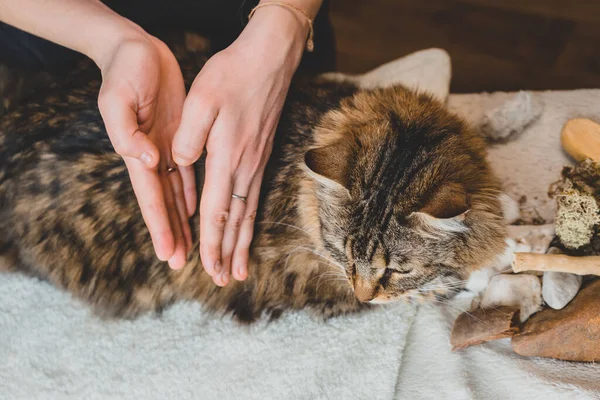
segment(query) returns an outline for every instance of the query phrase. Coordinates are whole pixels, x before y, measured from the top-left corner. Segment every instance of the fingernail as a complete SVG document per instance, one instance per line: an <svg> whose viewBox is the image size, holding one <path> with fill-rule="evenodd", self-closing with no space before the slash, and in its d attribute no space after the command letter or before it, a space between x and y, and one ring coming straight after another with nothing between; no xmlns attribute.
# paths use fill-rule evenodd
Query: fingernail
<svg viewBox="0 0 600 400"><path fill-rule="evenodd" d="M189 164L189 160L183 157L179 154L175 152L173 152L173 159L177 165L185 165Z"/></svg>
<svg viewBox="0 0 600 400"><path fill-rule="evenodd" d="M227 285L229 282L229 275L227 271L225 271L221 276L221 280L224 285Z"/></svg>
<svg viewBox="0 0 600 400"><path fill-rule="evenodd" d="M222 268L221 262L219 261L217 261L214 266L214 269L217 274L220 273L220 272Z"/></svg>
<svg viewBox="0 0 600 400"><path fill-rule="evenodd" d="M140 156L140 160L145 164L149 166L152 162L152 158L150 154L146 152L145 152Z"/></svg>

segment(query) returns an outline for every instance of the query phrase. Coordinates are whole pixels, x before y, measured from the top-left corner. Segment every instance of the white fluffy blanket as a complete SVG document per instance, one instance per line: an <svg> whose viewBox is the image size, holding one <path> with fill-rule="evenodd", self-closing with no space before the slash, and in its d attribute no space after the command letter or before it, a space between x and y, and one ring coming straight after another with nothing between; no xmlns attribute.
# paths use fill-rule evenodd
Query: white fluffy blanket
<svg viewBox="0 0 600 400"><path fill-rule="evenodd" d="M16 275L0 275L0 399L272 399L532 399L591 399L600 397L600 366L518 357L511 352L509 341L499 341L451 354L448 340L451 323L459 311L454 305L416 309L409 305L397 304L366 313L322 323L312 320L303 312L288 314L272 324L261 323L249 328L241 328L228 319L217 319L204 315L197 304L176 304L159 318L147 316L134 321L103 322L90 315L86 308L46 283ZM542 115L512 142L491 146L491 160L513 197L528 196L523 215L538 213L548 220L552 219L552 203L546 200L547 185L556 179L566 159L559 147L558 134L567 118L582 116L600 119L600 90L534 93L543 103ZM402 81L433 91L441 98L446 98L450 71L446 53L434 50L421 55L424 65L413 58L385 66L363 79L365 87ZM449 106L479 125L487 111L512 98L513 94L450 95ZM438 72L426 69L433 64ZM414 79L415 70L422 78Z"/></svg>

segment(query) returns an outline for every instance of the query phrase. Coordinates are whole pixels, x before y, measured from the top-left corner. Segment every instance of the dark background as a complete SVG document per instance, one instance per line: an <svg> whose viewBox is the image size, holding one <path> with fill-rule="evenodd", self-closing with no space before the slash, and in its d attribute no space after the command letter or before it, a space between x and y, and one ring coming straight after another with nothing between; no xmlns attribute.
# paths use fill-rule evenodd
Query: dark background
<svg viewBox="0 0 600 400"><path fill-rule="evenodd" d="M448 51L452 59L453 74L451 91L456 92L469 92L529 89L567 89L600 87L600 0L331 0L330 8L337 46L337 68L346 72L362 72L411 52L430 47L439 47Z"/></svg>

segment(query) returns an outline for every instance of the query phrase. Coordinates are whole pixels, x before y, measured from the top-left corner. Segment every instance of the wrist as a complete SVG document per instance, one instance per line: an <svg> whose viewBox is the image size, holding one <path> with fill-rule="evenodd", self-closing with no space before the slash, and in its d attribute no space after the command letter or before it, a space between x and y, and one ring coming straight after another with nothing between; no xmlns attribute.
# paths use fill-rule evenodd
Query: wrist
<svg viewBox="0 0 600 400"><path fill-rule="evenodd" d="M257 9L240 37L243 41L247 36L249 45L258 52L263 52L267 59L275 60L279 61L284 60L288 64L297 66L305 49L307 39L310 27L309 22L306 17L297 11L283 7L277 6L271 6Z"/></svg>
<svg viewBox="0 0 600 400"><path fill-rule="evenodd" d="M134 23L122 17L118 16L97 25L92 33L90 31L90 38L87 42L88 44L81 52L93 60L102 71L111 62L113 57L117 50L123 43L132 42L150 43L150 35L140 27Z"/></svg>

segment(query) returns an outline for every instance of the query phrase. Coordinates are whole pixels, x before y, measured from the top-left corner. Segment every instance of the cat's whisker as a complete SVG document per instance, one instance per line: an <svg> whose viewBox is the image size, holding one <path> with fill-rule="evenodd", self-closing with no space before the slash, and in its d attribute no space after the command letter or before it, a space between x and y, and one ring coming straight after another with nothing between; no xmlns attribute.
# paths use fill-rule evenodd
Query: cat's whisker
<svg viewBox="0 0 600 400"><path fill-rule="evenodd" d="M475 319L479 322L485 325L489 325L489 323L477 317L470 312L454 303L446 299L446 301L441 301L437 299L432 299L433 301L434 302L445 305L448 305L466 314ZM486 308L494 310L506 316L511 316L511 314L500 311L498 308L490 306Z"/></svg>
<svg viewBox="0 0 600 400"><path fill-rule="evenodd" d="M339 272L335 271L326 271L314 277L307 282L307 285L309 285L316 279L318 279L317 282L316 290L318 291L320 283L321 283L321 279L326 278L325 283L330 282L337 281L341 281L348 282L347 276Z"/></svg>
<svg viewBox="0 0 600 400"><path fill-rule="evenodd" d="M428 292L437 290L441 290L445 289L449 290L453 289L454 290L463 288L466 282L467 281L457 281L459 282L454 282L438 284L434 285L425 285L421 288L418 290L421 292Z"/></svg>
<svg viewBox="0 0 600 400"><path fill-rule="evenodd" d="M492 277L493 277L497 275L503 274L503 273L512 271L512 267L506 267L508 268L499 271L490 276L490 280L491 278Z"/></svg>
<svg viewBox="0 0 600 400"><path fill-rule="evenodd" d="M320 284L322 283L324 284L334 282L344 282L348 283L347 279L342 279L338 277L331 277L327 279L326 279L323 281L322 282L320 278L317 282L316 291L318 292Z"/></svg>
<svg viewBox="0 0 600 400"><path fill-rule="evenodd" d="M296 229L304 233L311 238L313 238L313 237L307 230L291 224L281 222L273 221L259 221L258 224L271 224L280 225Z"/></svg>
<svg viewBox="0 0 600 400"><path fill-rule="evenodd" d="M306 251L308 249L302 246L297 246L297 247L292 250L292 251L288 253L284 267L286 270L290 259L293 254L299 251L304 250Z"/></svg>
<svg viewBox="0 0 600 400"><path fill-rule="evenodd" d="M464 285L466 284L466 281L457 281L455 282L440 283L433 285L427 284L422 287L426 288L437 288L452 287Z"/></svg>
<svg viewBox="0 0 600 400"><path fill-rule="evenodd" d="M470 312L456 304L449 299L445 299L441 300L437 298L425 299L437 304L447 305L467 314L481 323L487 324L485 321L478 318ZM503 312L499 309L493 306L487 306L486 309L490 309L498 312L506 316L510 316L510 313ZM483 308L484 312L485 314L485 310Z"/></svg>
<svg viewBox="0 0 600 400"><path fill-rule="evenodd" d="M420 292L425 293L434 291L439 290L454 290L459 289L464 287L468 281L468 279L464 280L456 281L454 282L444 283L433 285L424 285L423 288L419 289ZM491 275L490 279L494 276L507 272L511 271L512 269L510 266L497 272Z"/></svg>
<svg viewBox="0 0 600 400"><path fill-rule="evenodd" d="M463 289L463 287L461 286L439 286L441 287L427 288L420 288L418 292L425 293L437 291L445 291L443 290L450 291L459 291Z"/></svg>
<svg viewBox="0 0 600 400"><path fill-rule="evenodd" d="M284 268L287 268L290 258L293 254L294 253L301 250L308 251L321 258L325 260L331 265L339 267L341 270L345 272L345 267L339 263L319 253L315 250L304 246L298 246L288 254Z"/></svg>
<svg viewBox="0 0 600 400"><path fill-rule="evenodd" d="M252 249L268 249L273 248L277 249L294 247L303 246L305 245L291 244L274 244L272 245L266 245L258 246L254 245L253 244Z"/></svg>
<svg viewBox="0 0 600 400"><path fill-rule="evenodd" d="M500 309L494 306L488 305L484 308L481 308L485 314L485 310L491 309L492 310L496 311L501 314L506 316L510 316L512 314L500 311Z"/></svg>
<svg viewBox="0 0 600 400"><path fill-rule="evenodd" d="M329 278L336 278L346 280L348 279L344 276L340 274L333 272L325 272L314 277L307 282L307 284L309 284L316 279Z"/></svg>
<svg viewBox="0 0 600 400"><path fill-rule="evenodd" d="M468 315L479 322L483 324L489 324L477 317L473 314L465 309L461 307L456 304L449 301L444 301L437 299L433 298L435 299L428 299L434 303L445 305L452 307L457 310L467 314Z"/></svg>
<svg viewBox="0 0 600 400"><path fill-rule="evenodd" d="M341 272L333 271L328 271L321 273L320 276L336 276L346 278L346 276L345 275L340 273Z"/></svg>
<svg viewBox="0 0 600 400"><path fill-rule="evenodd" d="M419 289L419 292L423 294L427 294L433 292L439 292L444 291L449 292L456 293L462 289L461 287L441 287L443 288L423 289Z"/></svg>

